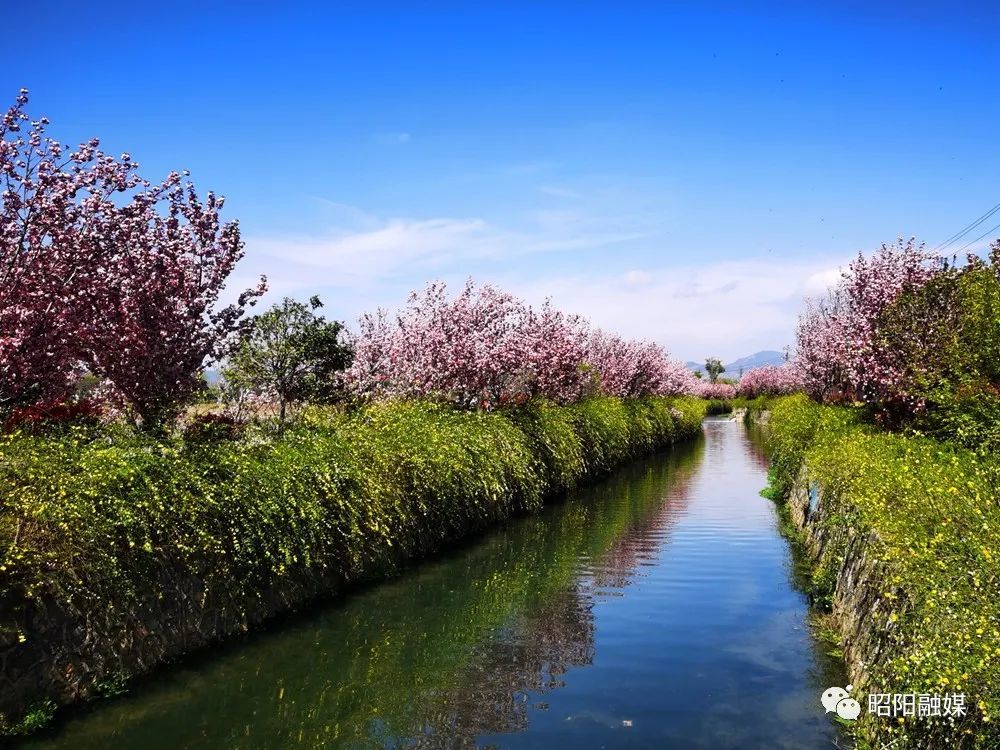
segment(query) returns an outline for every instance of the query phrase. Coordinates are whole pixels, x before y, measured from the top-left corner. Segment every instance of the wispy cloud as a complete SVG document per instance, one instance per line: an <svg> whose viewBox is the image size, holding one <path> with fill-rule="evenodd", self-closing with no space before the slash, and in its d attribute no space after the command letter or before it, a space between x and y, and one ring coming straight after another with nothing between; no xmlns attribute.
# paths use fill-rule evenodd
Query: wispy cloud
<svg viewBox="0 0 1000 750"><path fill-rule="evenodd" d="M367 212L329 200L324 206L342 222L321 233L248 237L247 266L272 269L283 278L299 278L304 288L319 283L336 286L392 280L402 275L421 277L431 273L447 273L457 267L467 269L470 263L485 261L504 261L528 255L610 247L648 237L651 231L640 218L600 217L572 211L537 211L526 214L518 225L498 225L480 217L394 218L380 219Z"/></svg>
<svg viewBox="0 0 1000 750"><path fill-rule="evenodd" d="M824 294L840 280L842 275L842 267L836 267L832 268L827 268L810 275L804 282L804 292L807 296L812 297L820 296Z"/></svg>
<svg viewBox="0 0 1000 750"><path fill-rule="evenodd" d="M255 260L267 258L285 275L299 275L304 285L322 280L331 285L340 285L392 276L402 269L416 270L433 266L457 257L481 255L495 248L497 233L481 218L437 218L425 220L393 219L382 222L375 228L359 230L333 230L323 235L308 235L252 238L247 244ZM323 279L322 271L334 272Z"/></svg>
<svg viewBox="0 0 1000 750"><path fill-rule="evenodd" d="M682 285L681 287L674 291L673 296L680 299L689 298L708 297L724 295L737 289L740 283L740 279L733 279L717 286L709 286L702 282L693 282Z"/></svg>
<svg viewBox="0 0 1000 750"><path fill-rule="evenodd" d="M586 315L594 324L630 335L657 340L683 359L699 359L712 354L729 360L762 349L777 349L794 342L794 330L803 299L823 291L819 280L837 280L825 272L830 268L830 259L801 263L764 259L735 262L708 262L695 266L675 266L604 276L564 276L511 282L512 288L534 301L550 298L559 307Z"/></svg>
<svg viewBox="0 0 1000 750"><path fill-rule="evenodd" d="M467 276L500 284L537 303L550 296L560 308L584 314L596 324L627 335L658 340L680 357L698 359L712 353L727 360L761 349L779 348L793 341L795 324L804 297L820 295L839 278L839 266L849 255L798 261L767 257L738 261L712 260L710 255L700 263L654 264L664 240L658 224L647 215L594 216L584 211L535 211L523 215L519 224L493 222L481 217L381 218L350 206L329 201L330 212L343 222L320 234L248 237L248 255L240 273L267 272L273 296L319 294L334 301L337 316L349 320L380 305L392 307L402 302L407 291L438 278L457 285ZM639 255L654 263L635 267ZM673 248L672 257L686 257Z"/></svg>

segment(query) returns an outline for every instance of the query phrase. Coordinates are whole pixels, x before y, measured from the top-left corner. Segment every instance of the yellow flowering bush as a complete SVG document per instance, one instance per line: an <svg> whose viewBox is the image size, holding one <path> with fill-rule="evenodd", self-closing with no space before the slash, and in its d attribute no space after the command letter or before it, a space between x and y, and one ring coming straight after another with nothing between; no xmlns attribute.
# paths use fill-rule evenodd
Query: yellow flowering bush
<svg viewBox="0 0 1000 750"><path fill-rule="evenodd" d="M47 434L14 433L0 436L0 643L15 650L34 648L33 615L43 607L71 613L99 613L103 621L142 621L143 601L173 592L155 590L164 572L204 582L206 591L222 592L232 602L254 602L267 591L323 574L344 582L373 577L505 517L538 509L546 496L561 492L631 456L647 452L699 431L706 404L698 399L653 397L632 401L600 396L568 407L537 401L509 411L470 412L428 402L390 400L350 412L312 408L299 422L279 432L253 425L235 437L213 440L160 439L113 427L79 426ZM8 705L9 697L0 695L0 730L11 727L29 705ZM37 703L55 696L37 695Z"/></svg>
<svg viewBox="0 0 1000 750"><path fill-rule="evenodd" d="M969 708L966 716L949 721L908 718L901 724L870 716L867 729L881 741L900 740L899 747L963 747L1000 748L1000 522L1000 460L926 438L884 433L858 423L850 408L819 406L802 397L791 397L774 403L768 433L769 447L774 457L777 483L786 490L791 478L803 464L809 480L818 487L828 522L845 524L858 534L874 533L878 540L871 550L891 573L882 596L891 606L866 616L884 618L878 625L891 635L891 656L871 665L872 691L886 693L964 693ZM840 561L827 559L820 563L837 566Z"/></svg>

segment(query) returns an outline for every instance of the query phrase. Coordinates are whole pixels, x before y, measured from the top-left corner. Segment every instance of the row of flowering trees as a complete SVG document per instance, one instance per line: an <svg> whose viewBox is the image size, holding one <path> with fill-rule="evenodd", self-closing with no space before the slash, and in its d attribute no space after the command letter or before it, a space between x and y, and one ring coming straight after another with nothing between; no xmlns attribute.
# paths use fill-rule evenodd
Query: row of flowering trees
<svg viewBox="0 0 1000 750"><path fill-rule="evenodd" d="M737 396L737 386L730 383L698 381L695 390L695 394L702 398L713 400L731 400Z"/></svg>
<svg viewBox="0 0 1000 750"><path fill-rule="evenodd" d="M793 360L779 366L765 365L746 371L737 383L696 381L692 393L702 398L716 400L731 400L737 398L753 399L762 396L775 396L786 395L804 390L804 379L797 362Z"/></svg>
<svg viewBox="0 0 1000 750"><path fill-rule="evenodd" d="M825 299L811 303L801 317L797 335L798 359L807 392L819 400L861 402L870 408L882 423L898 426L925 419L920 428L967 436L968 443L984 440L1000 445L1000 431L993 426L1000 420L1000 244L995 242L987 259L971 253L963 262L946 259L911 240L883 246L869 258L860 255L843 273L840 282Z"/></svg>
<svg viewBox="0 0 1000 750"><path fill-rule="evenodd" d="M441 398L468 408L489 408L520 403L538 395L562 403L573 403L597 391L625 398L694 393L697 381L682 363L671 359L663 348L655 343L628 340L591 327L583 318L554 309L548 302L536 309L507 292L490 285L477 286L470 280L455 297L449 297L446 285L437 282L411 294L405 307L393 317L383 310L362 317L352 366L345 375L349 390L362 398L421 397Z"/></svg>
<svg viewBox="0 0 1000 750"><path fill-rule="evenodd" d="M444 283L437 282L411 294L403 308L395 315L382 310L361 317L358 334L352 338L353 360L342 379L346 394L365 401L398 398L440 399L464 408L489 409L522 403L539 396L563 404L577 402L592 394L601 393L630 399L653 395L693 395L708 399L730 400L738 396L781 395L802 390L804 381L794 362L778 367L764 367L746 372L739 384L703 381L654 342L628 339L591 326L584 318L557 310L548 301L536 309L509 292L491 285L477 285L470 279L453 297Z"/></svg>
<svg viewBox="0 0 1000 750"><path fill-rule="evenodd" d="M769 396L786 395L804 390L805 383L801 369L797 361L793 360L780 365L765 365L747 371L740 380L736 389L737 395L750 399L765 395Z"/></svg>
<svg viewBox="0 0 1000 750"><path fill-rule="evenodd" d="M85 372L99 381L106 400L124 409L149 430L159 428L198 387L198 376L206 359L219 353L244 311L264 289L248 290L232 306L217 305L225 280L244 253L239 227L219 219L224 200L209 192L202 200L182 173L173 172L157 184L142 178L128 153L116 158L101 151L96 138L71 149L46 134L47 119L31 120L25 112L28 94L24 89L0 120L0 397L0 414L65 402Z"/></svg>
<svg viewBox="0 0 1000 750"><path fill-rule="evenodd" d="M655 395L690 395L716 400L786 394L803 390L803 377L794 360L779 367L767 366L746 372L738 384L702 380L655 342L628 339L591 326L584 318L557 310L548 301L536 309L507 291L488 284L478 286L470 279L454 297L441 281L411 293L404 307L394 315L382 309L360 317L358 334L351 339L351 364L337 381L343 392L361 400L404 398L439 399L465 408L488 409L523 403L538 396L563 404L575 403L597 392L627 399ZM255 392L258 400L282 402L294 391L295 372L309 372L306 359L289 356L287 343L308 338L285 330L287 321L278 327L276 340L261 349L246 337L223 375L233 384L248 378L239 376L240 352L255 351L252 360L271 363ZM305 307L286 299L284 305L252 320L247 332L255 331L269 315L284 320L280 310Z"/></svg>

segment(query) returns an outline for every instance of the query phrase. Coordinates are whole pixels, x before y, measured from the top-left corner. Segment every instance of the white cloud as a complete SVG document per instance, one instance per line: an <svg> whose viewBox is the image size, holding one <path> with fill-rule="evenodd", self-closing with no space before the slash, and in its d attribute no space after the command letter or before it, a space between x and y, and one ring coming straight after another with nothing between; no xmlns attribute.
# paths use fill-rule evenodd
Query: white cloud
<svg viewBox="0 0 1000 750"><path fill-rule="evenodd" d="M571 211L538 211L528 214L521 228L499 227L480 217L416 219L401 218L379 219L366 212L333 201L324 201L323 206L346 225L318 234L248 237L246 267L273 275L277 273L290 280L298 277L303 287L319 284L345 286L391 279L403 274L419 276L446 273L451 266L486 260L501 261L527 255L612 246L649 236L641 221L603 219Z"/></svg>
<svg viewBox="0 0 1000 750"><path fill-rule="evenodd" d="M436 278L457 286L469 276L501 285L537 303L550 296L558 307L585 315L596 324L628 336L656 339L682 359L700 359L709 354L728 360L762 349L778 349L793 342L795 324L804 297L820 294L839 277L839 264L848 257L819 257L812 261L766 258L715 262L708 255L702 263L660 263L636 268L637 255L651 261L662 253L663 237L643 216L596 216L585 212L555 211L529 213L519 227L501 226L481 218L382 219L354 208L330 202L331 211L346 224L324 234L247 238L248 255L239 272L247 280L257 272L269 275L271 300L281 295L299 296L320 293L333 316L350 321L363 311L403 303L406 292ZM670 257L690 257L673 248ZM233 280L232 289L248 286Z"/></svg>
<svg viewBox="0 0 1000 750"><path fill-rule="evenodd" d="M265 258L272 259L266 265L277 266L284 275L299 276L305 285L321 279L329 284L343 285L390 275L402 268L429 266L465 253L480 254L487 251L494 243L496 234L484 220L476 218L465 219L437 218L426 220L391 219L372 229L355 231L336 231L320 236L259 237L248 240L248 250L259 263Z"/></svg>
<svg viewBox="0 0 1000 750"><path fill-rule="evenodd" d="M650 284L653 279L652 275L648 272L640 270L633 270L626 273L623 278L626 284L633 287L638 286L644 286Z"/></svg>
<svg viewBox="0 0 1000 750"><path fill-rule="evenodd" d="M701 265L668 267L604 278L569 276L510 283L511 288L537 303L549 296L558 307L583 314L596 325L631 336L653 339L667 346L674 355L684 359L701 359L708 355L716 355L728 360L764 349L778 349L793 342L795 325L804 296L810 296L813 280L830 262L794 262L771 260L750 260L737 262L709 262Z"/></svg>
<svg viewBox="0 0 1000 750"><path fill-rule="evenodd" d="M810 297L822 296L830 289L840 281L842 272L842 267L834 267L821 270L809 276L804 283L804 293Z"/></svg>

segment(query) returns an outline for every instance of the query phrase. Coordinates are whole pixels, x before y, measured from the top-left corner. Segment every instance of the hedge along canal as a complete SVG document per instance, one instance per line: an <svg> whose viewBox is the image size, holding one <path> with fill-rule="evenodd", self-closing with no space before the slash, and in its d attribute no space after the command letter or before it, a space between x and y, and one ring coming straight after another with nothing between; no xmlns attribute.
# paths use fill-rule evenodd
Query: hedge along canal
<svg viewBox="0 0 1000 750"><path fill-rule="evenodd" d="M806 597L794 586L788 544L778 535L773 505L758 495L766 476L766 462L739 422L709 419L702 435L627 465L531 515L511 521L396 578L335 599L321 607L137 683L129 692L72 715L25 743L28 748L206 748L421 746L584 747L789 748L830 746L836 731L817 701L822 689L843 679L809 636Z"/></svg>
<svg viewBox="0 0 1000 750"><path fill-rule="evenodd" d="M279 436L258 427L238 436L201 435L202 440L160 441L112 428L75 427L61 433L8 435L0 438L0 536L5 542L0 570L0 719L8 732L23 733L43 723L55 707L120 691L135 676L357 583L375 581L397 573L405 562L433 555L462 538L512 516L540 510L542 503L631 459L698 434L705 404L695 399L592 399L566 408L539 401L513 411L470 413L421 402L389 402L350 413L316 411Z"/></svg>
<svg viewBox="0 0 1000 750"><path fill-rule="evenodd" d="M907 749L948 747L989 750L1000 748L1000 583L996 561L1000 554L1000 506L997 502L1000 466L993 457L922 437L886 433L865 422L857 409L819 405L800 394L771 401L765 434L772 462L771 491L785 511L812 561L810 588L816 601L830 609L856 696L865 707L853 730L868 746ZM927 696L925 713L902 702L909 695L913 704ZM874 695L875 713L868 711L869 697Z"/></svg>

